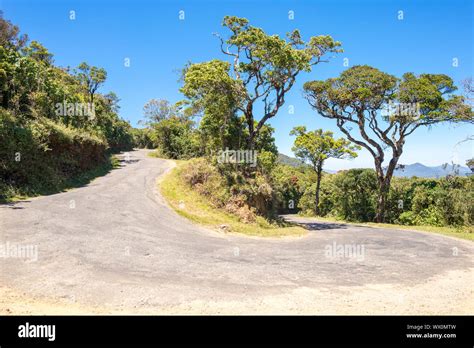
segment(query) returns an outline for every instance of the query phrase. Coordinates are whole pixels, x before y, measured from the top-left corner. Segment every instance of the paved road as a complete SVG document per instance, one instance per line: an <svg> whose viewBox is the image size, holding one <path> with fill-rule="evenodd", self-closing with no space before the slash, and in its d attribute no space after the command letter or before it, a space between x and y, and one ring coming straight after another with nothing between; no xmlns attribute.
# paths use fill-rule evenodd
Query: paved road
<svg viewBox="0 0 474 348"><path fill-rule="evenodd" d="M156 191L156 178L171 167L170 162L146 156L146 151L131 151L129 162L123 162L123 166L83 187L66 192L8 205L0 205L0 244L38 246L38 259L0 258L0 284L29 295L68 300L87 305L139 310L194 312L309 312L308 304L317 301L300 298L302 290L319 294L317 298L323 302L314 310L321 312L339 312L331 307L324 310L324 296L328 296L327 305L336 303L353 291L380 287L403 290L416 289L451 274L463 279L444 285L451 295L459 294L459 301L465 301L472 294L474 243L432 234L325 223L290 217L309 228L308 235L302 238L274 239L251 238L218 233L194 225L170 210ZM362 300L351 312L360 313L364 304ZM449 312L449 303L435 304ZM380 306L386 306L388 302L380 298ZM406 312L412 304L405 302ZM422 294L417 301L430 295Z"/></svg>

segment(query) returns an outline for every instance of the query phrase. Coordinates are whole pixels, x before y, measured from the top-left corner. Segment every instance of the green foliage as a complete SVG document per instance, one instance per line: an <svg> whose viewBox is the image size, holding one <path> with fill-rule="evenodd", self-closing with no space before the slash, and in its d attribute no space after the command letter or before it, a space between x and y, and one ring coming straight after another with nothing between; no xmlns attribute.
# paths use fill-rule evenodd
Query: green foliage
<svg viewBox="0 0 474 348"><path fill-rule="evenodd" d="M306 166L302 166L296 167L279 163L272 172L272 179L274 187L276 200L276 207L279 212L296 212L298 207L303 211L308 212L308 210L314 210L314 197L316 177L315 172L310 168ZM308 198L312 200L309 202L300 202L300 200L304 200ZM309 194L310 190L314 195ZM307 190L308 194L304 194Z"/></svg>
<svg viewBox="0 0 474 348"><path fill-rule="evenodd" d="M0 180L0 195L5 199L15 192L36 193L50 191L63 187L64 183L102 166L107 162L107 150L112 151L131 150L134 145L131 126L117 115L118 107L118 98L113 92L103 95L97 93L97 89L103 84L106 78L105 70L82 63L74 76L68 70L54 66L52 54L36 40L28 44L25 36L19 36L19 29L0 16L0 118ZM85 103L90 103L86 113L82 113Z"/></svg>
<svg viewBox="0 0 474 348"><path fill-rule="evenodd" d="M174 106L170 105L170 103L166 100L160 100L152 99L146 103L143 109L146 120L145 124L151 124L159 122L172 116L176 114L176 110Z"/></svg>
<svg viewBox="0 0 474 348"><path fill-rule="evenodd" d="M316 181L315 196L315 214L319 216L320 190L320 185L323 165L326 159L331 158L337 158L337 159L358 157L355 150L359 150L360 146L354 145L349 141L342 138L334 140L332 131L324 131L320 129L308 133L305 126L301 126L293 128L289 135L297 135L292 149L296 157L305 162L309 162L317 177Z"/></svg>
<svg viewBox="0 0 474 348"><path fill-rule="evenodd" d="M470 168L473 173L474 171L474 158L470 158L472 159L468 159L466 162L466 165Z"/></svg>
<svg viewBox="0 0 474 348"><path fill-rule="evenodd" d="M90 97L90 101L93 102L94 100L94 96L96 92L100 85L104 83L107 77L107 73L103 68L99 68L94 66L89 66L86 62L82 62L78 67L75 73L78 80L86 89Z"/></svg>
<svg viewBox="0 0 474 348"><path fill-rule="evenodd" d="M473 201L474 195L474 178L471 176L466 178L461 177L448 176L440 179L402 178L396 178L393 183L393 188L390 194L389 200L390 208L389 222L411 225L456 226L472 226L474 222L474 205Z"/></svg>
<svg viewBox="0 0 474 348"><path fill-rule="evenodd" d="M158 145L157 143L155 134L152 129L148 128L136 128L132 129L133 141L134 145L138 148L151 149L155 149Z"/></svg>
<svg viewBox="0 0 474 348"><path fill-rule="evenodd" d="M304 88L308 102L324 117L336 120L338 127L350 141L366 149L373 157L378 183L378 200L376 220L381 223L386 217L386 201L394 171L403 152L403 148L407 137L420 127L433 125L442 122L473 122L472 108L465 101L464 97L452 94L456 89L451 78L441 74L423 74L416 76L412 73L407 73L400 79L368 65L350 67L337 78L331 78L324 81L313 81L305 83ZM391 156L386 171L384 168L385 148L391 149ZM388 110L384 114L381 110Z"/></svg>
<svg viewBox="0 0 474 348"><path fill-rule="evenodd" d="M193 64L185 68L183 75L183 86L180 90L190 101L194 110L203 114L200 124L200 129L203 143L207 144L204 151L209 154L213 151L226 148L237 149L242 146L238 145L245 142L241 140L243 129L243 122L236 114L236 108L241 99L240 92L240 83L230 76L230 64L219 60L211 60L213 61L197 64Z"/></svg>
<svg viewBox="0 0 474 348"><path fill-rule="evenodd" d="M106 162L105 151L108 145L104 139L76 129L63 126L45 118L21 124L16 118L7 112L0 109L0 137L2 141L0 148L0 195L2 199L8 199L8 191L34 195L51 191L63 187L65 182L71 178Z"/></svg>
<svg viewBox="0 0 474 348"><path fill-rule="evenodd" d="M199 138L193 126L193 122L188 119L175 116L170 117L152 125L152 129L155 134L157 147L165 157L173 159L186 159L199 155Z"/></svg>
<svg viewBox="0 0 474 348"><path fill-rule="evenodd" d="M225 148L225 134L233 132L225 127L235 125L235 116L238 111L242 112L246 126L243 130L246 134L245 144L251 151L256 148L255 142L268 120L276 115L284 103L285 96L292 88L300 71L310 72L313 66L321 62L321 57L330 52L341 52L340 43L335 41L329 36L312 37L306 44L302 39L298 29L289 34L287 39L265 33L262 29L250 26L247 19L233 16L226 16L223 21L223 26L227 27L231 32L227 40L221 39L221 52L231 57L233 64L218 60L195 64L186 67L183 73L184 86L180 90L192 103L196 108L204 112L204 117L213 119L205 121L207 125L213 125L214 134L219 134L220 138L215 143ZM257 107L262 109L259 113L262 118L256 119L254 112Z"/></svg>
<svg viewBox="0 0 474 348"><path fill-rule="evenodd" d="M290 133L290 135L297 135L292 150L297 158L304 162L309 162L313 168L322 168L325 160L329 158L335 158L339 159L346 158L354 158L358 156L355 150L359 150L360 146L354 146L351 142L344 139L345 138L333 139L333 132L320 129L311 132L307 132L305 126L300 126L294 128Z"/></svg>
<svg viewBox="0 0 474 348"><path fill-rule="evenodd" d="M387 201L387 222L405 225L459 226L472 226L474 222L474 176L464 177L448 176L440 179L410 178L404 178L394 177ZM334 174L323 173L321 184L320 210L319 215L332 217L359 222L370 222L374 220L377 203L377 180L376 173L370 169L352 169ZM296 168L285 165L279 165L272 171L277 208L281 212L293 211L286 209L290 200L294 201L302 214L314 215L316 185L316 175L311 169L302 167Z"/></svg>

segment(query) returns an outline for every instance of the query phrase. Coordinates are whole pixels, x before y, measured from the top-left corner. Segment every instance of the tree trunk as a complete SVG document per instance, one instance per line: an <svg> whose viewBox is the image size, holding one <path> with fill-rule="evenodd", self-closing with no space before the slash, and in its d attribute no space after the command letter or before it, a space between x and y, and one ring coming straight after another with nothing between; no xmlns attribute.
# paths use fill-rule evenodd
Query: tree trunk
<svg viewBox="0 0 474 348"><path fill-rule="evenodd" d="M320 213L319 205L320 199L320 187L322 170L322 166L320 165L318 165L317 169L316 167L317 180L315 196L315 215L317 215L317 217Z"/></svg>
<svg viewBox="0 0 474 348"><path fill-rule="evenodd" d="M379 182L378 196L377 201L376 213L375 218L375 222L380 223L384 222L384 218L386 205L386 201L389 189L386 185L384 180L381 181L383 182Z"/></svg>
<svg viewBox="0 0 474 348"><path fill-rule="evenodd" d="M248 149L246 150L253 151L255 148L255 133L252 131L249 135L247 143Z"/></svg>
<svg viewBox="0 0 474 348"><path fill-rule="evenodd" d="M247 109L245 113L245 116L247 123L249 134L247 141L248 150L253 151L255 148L255 139L256 133L254 128L253 107L253 106L250 102L247 106Z"/></svg>
<svg viewBox="0 0 474 348"><path fill-rule="evenodd" d="M389 163L386 173L384 173L382 167L381 163L376 164L376 169L378 176L378 193L377 206L375 220L378 223L383 223L385 219L386 205L386 201L389 193L391 181L392 177L400 156L401 152L400 153L396 153Z"/></svg>

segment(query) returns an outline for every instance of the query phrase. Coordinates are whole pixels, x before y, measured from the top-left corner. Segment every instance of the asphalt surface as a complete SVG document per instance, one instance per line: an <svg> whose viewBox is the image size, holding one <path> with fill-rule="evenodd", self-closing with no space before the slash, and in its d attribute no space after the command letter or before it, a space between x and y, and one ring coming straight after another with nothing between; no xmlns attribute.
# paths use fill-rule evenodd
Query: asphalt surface
<svg viewBox="0 0 474 348"><path fill-rule="evenodd" d="M299 288L335 291L340 288L380 285L411 287L452 271L472 270L474 257L474 243L433 234L349 225L317 222L292 216L287 217L309 228L307 236L299 238L273 239L256 238L220 233L197 226L179 216L169 208L156 190L156 178L172 167L169 161L148 157L145 150L130 152L130 160L121 162L123 166L79 189L7 205L0 205L0 244L31 246L37 247L37 260L21 257L0 257L0 284L34 296L69 299L74 302L124 308L170 308L195 301L231 301L235 303L287 293Z"/></svg>

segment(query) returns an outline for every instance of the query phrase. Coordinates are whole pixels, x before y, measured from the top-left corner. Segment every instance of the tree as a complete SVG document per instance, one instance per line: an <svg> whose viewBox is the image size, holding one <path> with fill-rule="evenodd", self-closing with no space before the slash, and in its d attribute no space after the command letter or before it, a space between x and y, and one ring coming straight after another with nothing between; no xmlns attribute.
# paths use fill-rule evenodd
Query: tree
<svg viewBox="0 0 474 348"><path fill-rule="evenodd" d="M168 158L177 159L187 159L199 156L199 151L198 147L199 143L197 139L197 134L194 127L194 123L190 120L174 115L170 117L153 124L152 127L158 150L161 154Z"/></svg>
<svg viewBox="0 0 474 348"><path fill-rule="evenodd" d="M317 177L315 199L315 214L319 216L319 197L322 172L322 168L325 160L329 158L335 158L339 159L346 158L354 158L358 156L355 151L361 148L342 138L334 139L331 131L324 131L320 129L308 132L304 126L300 126L294 128L289 135L297 135L292 150L297 158L305 162L309 162Z"/></svg>
<svg viewBox="0 0 474 348"><path fill-rule="evenodd" d="M23 35L19 35L20 30L17 25L13 25L10 21L3 19L3 11L0 11L0 46L4 46L3 47L17 50L24 46L28 40L28 36L24 34Z"/></svg>
<svg viewBox="0 0 474 348"><path fill-rule="evenodd" d="M466 162L467 167L468 166L472 173L473 172L474 174L474 158L470 158L472 159L468 159Z"/></svg>
<svg viewBox="0 0 474 348"><path fill-rule="evenodd" d="M230 63L217 60L213 60L208 62L193 64L186 67L183 72L183 80L184 84L180 90L190 101L196 115L202 114L199 126L204 140L209 147L206 152L211 152L217 149L234 148L240 148L240 141L243 131L243 125L236 112L238 103L241 98L239 95L239 82L234 79L230 76Z"/></svg>
<svg viewBox="0 0 474 348"><path fill-rule="evenodd" d="M169 101L162 99L156 100L158 99L152 99L146 103L143 108L144 115L148 123L156 123L168 118L174 115L176 115L176 111L173 105L170 104Z"/></svg>
<svg viewBox="0 0 474 348"><path fill-rule="evenodd" d="M107 77L107 73L104 68L100 68L93 66L89 66L87 63L83 62L78 66L77 72L76 70L76 75L81 84L85 86L88 92L90 98L90 102L93 103L94 99L94 95L97 90L105 81Z"/></svg>
<svg viewBox="0 0 474 348"><path fill-rule="evenodd" d="M104 95L105 100L110 111L114 113L118 113L120 109L120 104L119 106L120 99L116 94L116 93L111 91L111 92L108 93Z"/></svg>
<svg viewBox="0 0 474 348"><path fill-rule="evenodd" d="M247 146L252 151L255 147L255 140L263 126L270 118L274 117L285 102L285 97L293 86L297 76L302 71L310 72L314 65L327 60L322 60L323 56L330 52L341 52L341 44L328 35L313 37L306 43L301 39L300 31L296 30L289 34L286 40L276 35L268 35L262 29L250 26L247 19L233 16L225 16L222 24L231 31L231 35L225 40L219 36L221 43L221 51L232 59L232 64L219 61L212 61L204 64L212 64L205 69L192 69L192 65L185 72L183 93L187 93L187 84L201 85L201 80L204 85L212 80L211 75L216 77L220 82L215 90L211 88L211 92L233 93L232 102L236 102L235 108L244 114L248 130ZM263 116L257 121L255 115L257 106L264 108L259 114ZM187 74L193 73L192 80ZM219 70L220 76L216 75ZM232 75L230 69L232 65Z"/></svg>
<svg viewBox="0 0 474 348"><path fill-rule="evenodd" d="M305 95L309 103L321 116L335 120L338 127L350 141L366 149L373 156L378 183L378 193L376 222L384 221L385 205L393 174L402 153L406 138L417 129L424 126L430 126L443 122L472 122L473 116L472 109L464 103L464 97L451 94L457 89L451 78L441 74L422 74L417 77L412 73L407 73L400 79L369 66L354 66L341 73L340 77L326 80L308 82L304 85ZM391 156L388 166L384 168L385 153L387 149L391 150ZM353 133L358 132L358 137Z"/></svg>
<svg viewBox="0 0 474 348"><path fill-rule="evenodd" d="M467 99L471 104L472 106L474 99L474 85L472 77L470 77L462 81L463 89L464 94Z"/></svg>
<svg viewBox="0 0 474 348"><path fill-rule="evenodd" d="M53 55L42 45L38 42L36 41L32 41L29 45L29 46L23 48L22 51L25 56L28 56L36 60L44 63L49 66L53 64L53 58L52 60Z"/></svg>

